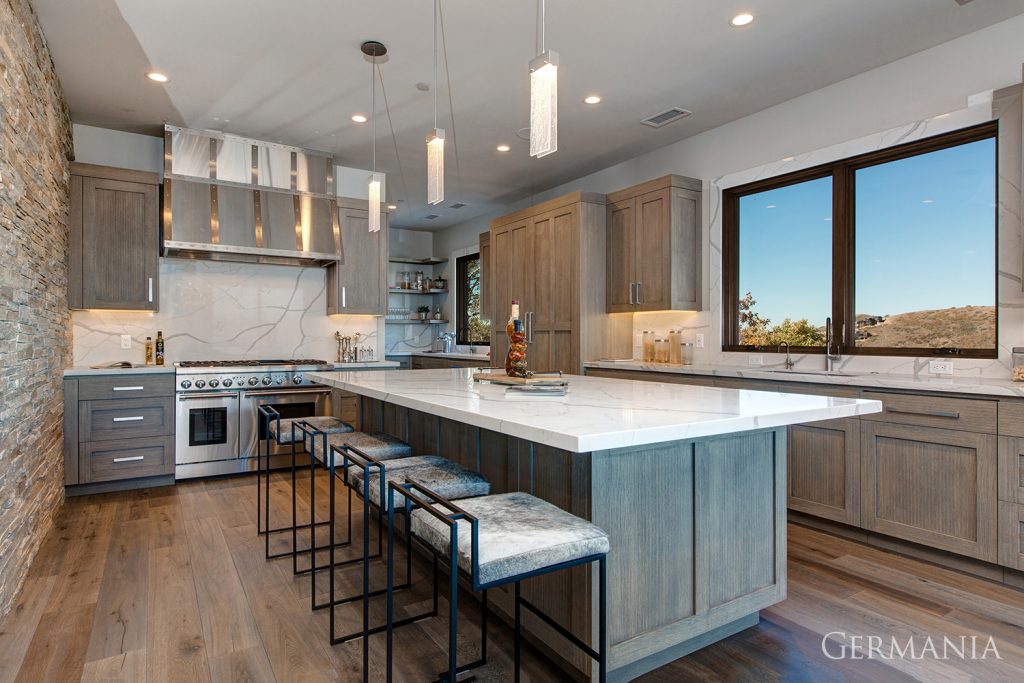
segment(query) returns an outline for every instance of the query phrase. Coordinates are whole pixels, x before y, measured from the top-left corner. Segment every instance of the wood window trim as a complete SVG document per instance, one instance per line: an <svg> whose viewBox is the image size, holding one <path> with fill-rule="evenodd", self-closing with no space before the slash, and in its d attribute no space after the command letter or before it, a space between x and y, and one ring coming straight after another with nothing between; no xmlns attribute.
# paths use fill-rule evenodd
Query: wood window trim
<svg viewBox="0 0 1024 683"><path fill-rule="evenodd" d="M465 294L467 290L467 273L466 262L474 260L480 260L480 253L476 252L456 258L455 268L456 306L456 337L455 344L462 346L489 346L490 340L472 341L468 339L469 322L468 305Z"/></svg>
<svg viewBox="0 0 1024 683"><path fill-rule="evenodd" d="M996 359L998 355L999 310L998 301L998 182L994 213L996 244L993 272L993 290L996 294L995 317L996 338L992 349L937 349L931 348L857 347L855 343L856 329L845 322L855 319L854 305L855 249L854 220L854 173L861 169L998 136L998 121L993 121L804 169L795 172L724 189L722 195L723 220L722 225L723 352L752 352L768 350L762 346L739 344L739 202L742 197L827 177L832 177L833 284L832 301L833 330L842 331L841 352L845 355L886 356L945 356L965 358ZM824 347L794 347L790 350L803 354L824 354ZM998 174L998 145L996 168Z"/></svg>

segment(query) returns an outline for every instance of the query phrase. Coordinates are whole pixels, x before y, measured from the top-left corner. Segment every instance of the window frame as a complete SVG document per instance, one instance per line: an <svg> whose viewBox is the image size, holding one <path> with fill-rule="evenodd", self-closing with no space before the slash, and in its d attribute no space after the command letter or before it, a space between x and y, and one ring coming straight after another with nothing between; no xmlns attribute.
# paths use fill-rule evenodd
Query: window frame
<svg viewBox="0 0 1024 683"><path fill-rule="evenodd" d="M993 291L995 295L995 336L992 349L967 349L912 347L856 347L856 325L846 325L846 321L855 320L855 174L857 170L987 139L996 140L994 174L998 179L998 121L994 120L966 128L800 170L794 172L725 189L722 194L723 210L722 232L723 352L751 352L767 350L763 346L739 344L739 202L742 197L826 177L832 177L832 313L833 329L841 332L840 349L843 354L873 356L943 356L992 359L998 358L999 320L998 291L999 227L997 181L993 221L995 244L995 262L993 268ZM824 346L793 347L792 351L807 354L825 354Z"/></svg>
<svg viewBox="0 0 1024 683"><path fill-rule="evenodd" d="M468 276L466 262L474 260L481 261L481 253L477 252L472 253L457 257L455 264L455 283L456 291L455 300L456 312L455 316L456 326L456 344L462 346L489 346L491 340L473 341L468 340L469 322L468 299L465 295ZM481 275L483 265L481 262Z"/></svg>

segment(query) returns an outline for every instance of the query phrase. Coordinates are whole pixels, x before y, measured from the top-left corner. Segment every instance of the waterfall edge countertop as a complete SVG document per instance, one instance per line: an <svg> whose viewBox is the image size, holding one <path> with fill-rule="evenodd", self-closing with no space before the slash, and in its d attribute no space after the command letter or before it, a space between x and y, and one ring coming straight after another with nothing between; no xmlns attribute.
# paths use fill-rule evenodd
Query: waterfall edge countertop
<svg viewBox="0 0 1024 683"><path fill-rule="evenodd" d="M506 396L506 386L472 381L473 369L410 370L400 373L319 372L308 375L311 380L357 394L531 441L574 452L588 452L703 437L881 412L880 401L655 383L570 375L567 396L551 397Z"/></svg>

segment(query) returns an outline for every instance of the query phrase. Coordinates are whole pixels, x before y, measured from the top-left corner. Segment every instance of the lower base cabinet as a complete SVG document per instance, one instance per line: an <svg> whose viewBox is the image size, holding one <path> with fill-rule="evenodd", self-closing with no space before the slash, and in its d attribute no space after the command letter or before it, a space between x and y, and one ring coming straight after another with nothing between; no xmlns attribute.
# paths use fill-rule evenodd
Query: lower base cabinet
<svg viewBox="0 0 1024 683"><path fill-rule="evenodd" d="M1009 568L1024 571L1024 505L1003 501L999 502L999 564Z"/></svg>
<svg viewBox="0 0 1024 683"><path fill-rule="evenodd" d="M862 499L862 526L871 531L991 562L997 562L997 439L995 435L866 421L861 423Z"/></svg>
<svg viewBox="0 0 1024 683"><path fill-rule="evenodd" d="M788 508L854 526L861 526L861 514L860 419L850 418L794 425L789 428L788 447Z"/></svg>

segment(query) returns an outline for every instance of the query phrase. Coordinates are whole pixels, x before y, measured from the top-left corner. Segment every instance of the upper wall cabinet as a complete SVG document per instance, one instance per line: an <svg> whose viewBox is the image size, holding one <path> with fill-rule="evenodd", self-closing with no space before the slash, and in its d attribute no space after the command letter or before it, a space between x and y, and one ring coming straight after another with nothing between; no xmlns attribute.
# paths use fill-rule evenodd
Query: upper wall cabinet
<svg viewBox="0 0 1024 683"><path fill-rule="evenodd" d="M158 310L160 228L159 223L159 178L157 174L73 162L71 166L71 188L69 226L69 269L68 300L70 309L113 309Z"/></svg>
<svg viewBox="0 0 1024 683"><path fill-rule="evenodd" d="M369 232L367 202L358 200L339 199L338 217L342 248L342 260L327 266L327 315L343 314L384 315L387 311L387 279L388 237L387 214L382 211L382 226L380 231Z"/></svg>
<svg viewBox="0 0 1024 683"><path fill-rule="evenodd" d="M670 175L609 194L607 209L607 312L626 312L672 310L700 310L702 306L701 263L702 258L701 207L701 181L680 176Z"/></svg>

